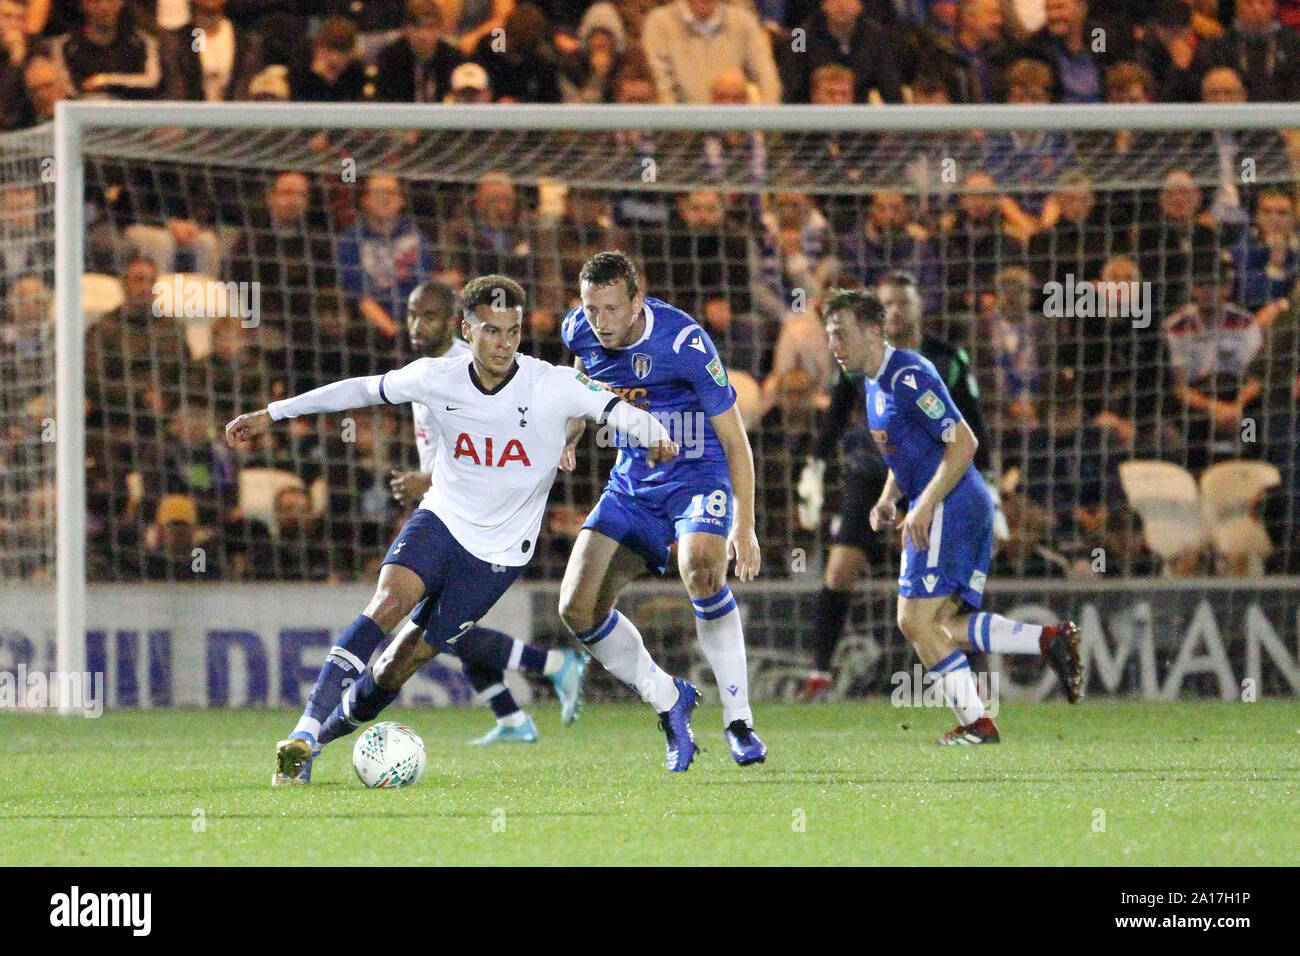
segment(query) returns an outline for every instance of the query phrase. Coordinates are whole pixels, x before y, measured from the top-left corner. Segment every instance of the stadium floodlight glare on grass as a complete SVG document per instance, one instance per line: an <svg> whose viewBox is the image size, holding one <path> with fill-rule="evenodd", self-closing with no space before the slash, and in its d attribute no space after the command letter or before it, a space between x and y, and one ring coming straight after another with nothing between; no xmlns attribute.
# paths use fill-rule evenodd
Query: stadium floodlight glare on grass
<svg viewBox="0 0 1300 956"><path fill-rule="evenodd" d="M472 181L495 157L439 141L436 149L424 149L418 133L517 134L519 145L510 174L525 183L547 175L565 179L572 157L562 149L549 152L527 138L527 132L556 135L617 130L764 131L789 134L989 131L1252 130L1300 127L1300 106L1291 103L1214 105L856 106L559 106L545 105L437 106L406 104L296 104L94 103L62 102L57 105L52 139L55 168L56 443L54 465L58 506L55 532L56 668L65 674L84 671L86 567L86 507L83 322L80 279L85 267L84 160L88 153L140 160L219 154L224 164L264 169L271 165L338 173L337 154L317 156L300 150L291 165L282 151L291 148L270 134L319 130L398 130L418 132L394 172L410 176L459 163L452 177ZM808 170L816 182L793 176L790 153L783 168L769 167L769 179L748 183L749 190L870 193L875 185L869 174L857 182L835 179L833 170ZM346 139L362 176L371 171L365 135ZM598 187L636 189L640 184L610 179L589 178ZM176 137L161 140L150 132L162 129L178 130Z"/></svg>

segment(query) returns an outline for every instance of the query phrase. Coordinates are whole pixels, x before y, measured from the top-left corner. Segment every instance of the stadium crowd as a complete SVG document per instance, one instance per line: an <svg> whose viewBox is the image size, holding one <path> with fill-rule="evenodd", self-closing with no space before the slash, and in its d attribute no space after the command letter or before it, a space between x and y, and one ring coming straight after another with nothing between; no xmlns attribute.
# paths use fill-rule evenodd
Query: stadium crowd
<svg viewBox="0 0 1300 956"><path fill-rule="evenodd" d="M371 575L404 511L388 492L389 472L412 466L409 420L360 412L339 423L296 422L254 448L226 448L219 427L236 412L346 376L383 371L413 358L404 333L406 295L425 279L459 284L489 270L518 278L530 293L524 351L567 362L557 327L575 299L578 265L600 248L626 248L640 263L648 291L690 311L714 337L735 376L758 460L760 540L779 551L818 545L823 527L799 526L797 483L835 377L816 307L830 285L871 284L891 269L910 271L921 285L926 326L968 351L981 390L1009 526L995 573L1059 576L1088 570L1098 547L1120 573L1213 571L1208 552L1156 561L1120 488L1120 462L1158 458L1199 474L1214 462L1244 458L1272 462L1282 477L1260 511L1275 546L1267 570L1300 572L1298 227L1295 167L1300 140L1285 131L1177 133L999 133L883 139L828 132L784 141L751 132L675 138L618 130L607 143L635 182L647 157L689 156L686 175L647 192L525 181L518 168L486 169L472 182L372 173L353 182L288 169L261 177L206 156L202 165L89 157L87 171L88 271L118 278L122 295L85 334L90 573L95 580L192 579L197 545L208 577L347 580ZM1300 0L1095 0L709 0L519 3L509 0L358 2L0 0L0 126L12 131L47 122L61 98L453 103L1084 103L1293 101L1300 98ZM47 187L4 182L0 205L4 316L0 363L10 381L49 384L52 233ZM50 488L35 481L33 436L51 408L48 389L2 408L6 527L18 527L49 505ZM177 272L258 286L257 326L228 313L202 326L158 312L155 283ZM610 456L591 447L575 478L554 492L549 538L533 573L555 576ZM1095 281L1151 284L1146 318L1050 310L1050 283L1073 289ZM833 170L854 190L762 189L781 154ZM923 187L936 181L935 156L956 156L961 180L943 196ZM246 507L253 479L288 472L256 509ZM1139 163L1155 181L1125 185Z"/></svg>

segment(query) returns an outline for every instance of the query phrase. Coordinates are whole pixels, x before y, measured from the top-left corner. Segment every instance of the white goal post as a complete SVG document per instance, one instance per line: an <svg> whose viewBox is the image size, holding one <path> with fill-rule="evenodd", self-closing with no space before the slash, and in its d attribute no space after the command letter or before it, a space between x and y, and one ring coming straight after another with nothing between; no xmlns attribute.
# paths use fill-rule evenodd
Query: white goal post
<svg viewBox="0 0 1300 956"><path fill-rule="evenodd" d="M854 106L568 106L534 105L450 106L374 104L323 105L307 104L84 103L62 101L57 107L54 126L55 198L56 418L56 667L63 673L83 671L86 618L86 513L83 321L80 278L85 268L84 147L87 134L97 127L132 130L159 128L242 130L363 129L503 131L565 131L652 130L818 132L1013 130L1078 131L1221 129L1244 130L1300 127L1300 105L1287 103L1230 105ZM862 182L860 192L871 192L871 182Z"/></svg>

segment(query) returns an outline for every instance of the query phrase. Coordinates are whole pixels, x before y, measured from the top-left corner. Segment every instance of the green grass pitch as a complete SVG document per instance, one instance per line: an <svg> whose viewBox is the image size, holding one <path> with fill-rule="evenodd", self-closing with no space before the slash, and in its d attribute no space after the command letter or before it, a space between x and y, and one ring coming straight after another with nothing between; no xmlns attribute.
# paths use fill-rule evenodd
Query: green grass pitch
<svg viewBox="0 0 1300 956"><path fill-rule="evenodd" d="M484 710L399 710L384 716L409 722L424 738L430 755L420 784L400 791L366 791L351 770L352 737L327 749L308 788L270 789L273 747L295 719L288 711L117 712L93 720L13 714L0 718L0 863L29 865L584 864L1291 865L1300 854L1297 806L1300 787L1300 709L1287 700L1250 703L1085 701L1082 705L1009 703L999 718L1004 744L977 748L938 748L931 741L953 723L947 710L897 710L884 700L818 705L760 705L758 728L772 751L766 765L739 769L728 756L717 707L700 707L693 725L706 750L687 774L670 775L663 766L663 739L648 708L629 704L589 706L574 727L561 727L554 706L535 706L540 743L482 749L463 746L492 723Z"/></svg>

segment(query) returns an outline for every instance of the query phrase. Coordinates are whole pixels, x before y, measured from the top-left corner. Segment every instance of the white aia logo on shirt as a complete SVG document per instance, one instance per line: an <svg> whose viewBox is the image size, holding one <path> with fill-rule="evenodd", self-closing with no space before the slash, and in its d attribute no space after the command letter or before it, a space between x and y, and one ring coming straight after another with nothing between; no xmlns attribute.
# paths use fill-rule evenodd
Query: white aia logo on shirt
<svg viewBox="0 0 1300 956"><path fill-rule="evenodd" d="M531 462L519 439L510 439L505 445L499 457L494 460L494 444L491 435L482 439L482 453L472 437L462 431L457 438L453 459L470 459L474 464L486 467L504 467L508 462L515 461L526 467L531 467Z"/></svg>

